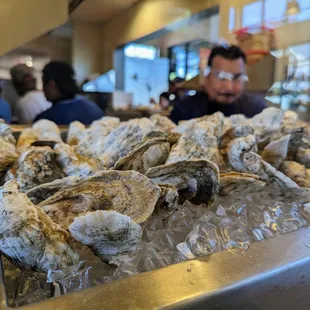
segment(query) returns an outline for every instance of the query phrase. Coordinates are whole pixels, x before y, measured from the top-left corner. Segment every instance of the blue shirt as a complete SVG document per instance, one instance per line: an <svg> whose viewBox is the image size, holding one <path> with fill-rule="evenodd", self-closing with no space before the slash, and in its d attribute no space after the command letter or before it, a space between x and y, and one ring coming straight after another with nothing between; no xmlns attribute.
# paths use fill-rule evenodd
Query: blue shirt
<svg viewBox="0 0 310 310"><path fill-rule="evenodd" d="M79 121L84 124L89 125L94 121L104 116L103 112L93 101L89 101L82 97L76 97L76 98L69 100L60 101L52 105L52 107L38 115L35 119L35 121L42 119L47 119L52 121L60 125L67 125L74 121Z"/></svg>
<svg viewBox="0 0 310 310"><path fill-rule="evenodd" d="M221 104L210 100L205 92L200 92L193 96L185 99L177 103L170 115L170 119L176 123L182 120L189 120L189 119L201 117L205 115L209 115L219 111L223 113L226 117L234 114L243 114L247 117L252 117L260 112L267 107L265 100L260 96L244 93L235 103L227 104Z"/></svg>
<svg viewBox="0 0 310 310"><path fill-rule="evenodd" d="M0 118L2 118L6 123L10 123L11 121L11 110L9 105L4 99L0 98Z"/></svg>

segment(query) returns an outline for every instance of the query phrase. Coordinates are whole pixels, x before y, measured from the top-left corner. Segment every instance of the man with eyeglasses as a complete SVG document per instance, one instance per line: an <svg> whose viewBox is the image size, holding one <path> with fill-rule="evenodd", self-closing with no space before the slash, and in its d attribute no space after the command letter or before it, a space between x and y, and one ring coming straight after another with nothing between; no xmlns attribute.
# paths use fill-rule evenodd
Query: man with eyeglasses
<svg viewBox="0 0 310 310"><path fill-rule="evenodd" d="M208 67L205 73L205 80L204 91L198 93L194 96L188 98L178 103L170 115L171 120L177 123L182 120L186 120L212 114L219 111L228 116L235 114L243 114L248 117L252 117L260 112L267 107L266 103L262 97L244 93L245 84L248 80L246 73L246 55L238 46L231 46L216 46L211 52L208 62Z"/></svg>

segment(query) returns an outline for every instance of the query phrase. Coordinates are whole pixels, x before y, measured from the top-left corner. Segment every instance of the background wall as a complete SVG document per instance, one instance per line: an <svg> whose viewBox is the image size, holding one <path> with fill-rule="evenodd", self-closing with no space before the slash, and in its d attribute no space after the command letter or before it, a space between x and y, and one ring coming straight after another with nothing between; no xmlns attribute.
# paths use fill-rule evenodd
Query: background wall
<svg viewBox="0 0 310 310"><path fill-rule="evenodd" d="M98 73L104 73L102 70L101 60L102 56L102 46L101 41L102 39L100 26L94 25L88 23L80 22L74 22L73 25L72 52L72 64L76 72L76 77L78 82L81 83L83 82L85 78L91 74ZM113 57L113 51L110 56Z"/></svg>

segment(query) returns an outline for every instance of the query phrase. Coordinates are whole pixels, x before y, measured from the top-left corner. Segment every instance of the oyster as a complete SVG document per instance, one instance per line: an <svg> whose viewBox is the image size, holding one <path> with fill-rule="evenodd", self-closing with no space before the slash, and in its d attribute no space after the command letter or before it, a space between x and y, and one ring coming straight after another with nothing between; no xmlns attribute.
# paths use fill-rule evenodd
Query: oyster
<svg viewBox="0 0 310 310"><path fill-rule="evenodd" d="M99 157L103 162L106 167L110 168L114 166L117 161L121 158L126 156L136 147L142 142L143 138L146 134L154 129L154 124L148 119L142 119L136 120L131 120L128 122L121 125L110 133L105 139L104 144L104 152Z"/></svg>
<svg viewBox="0 0 310 310"><path fill-rule="evenodd" d="M56 155L56 159L58 164L67 176L75 176L84 178L97 172L105 169L105 167L101 164L99 160L94 159L83 156L76 153L74 147L64 143L60 143L55 145L54 150Z"/></svg>
<svg viewBox="0 0 310 310"><path fill-rule="evenodd" d="M166 139L169 141L170 145L172 145L176 144L181 135L178 133L168 133L160 131L152 131L148 133L143 137L143 141L149 140L150 139L159 138Z"/></svg>
<svg viewBox="0 0 310 310"><path fill-rule="evenodd" d="M83 139L85 132L85 125L78 121L74 121L69 124L68 132L67 143L70 145L77 145Z"/></svg>
<svg viewBox="0 0 310 310"><path fill-rule="evenodd" d="M170 149L170 144L168 140L164 139L159 139L150 139L145 141L126 156L118 160L114 167L115 170L134 170L144 174L149 168L161 165L165 162L168 156Z"/></svg>
<svg viewBox="0 0 310 310"><path fill-rule="evenodd" d="M268 183L272 183L276 184L281 188L291 188L300 187L296 183L279 171L266 162L262 160L260 156L253 152L249 152L243 155L243 159L244 167L246 172L252 173L258 175L260 178Z"/></svg>
<svg viewBox="0 0 310 310"><path fill-rule="evenodd" d="M216 127L213 123L205 121L201 121L194 124L190 127L182 134L177 143L173 146L167 159L166 164L172 163L174 162L195 159L203 159L208 160L217 164L218 165L222 164L222 159L218 147L218 139L216 135L215 136Z"/></svg>
<svg viewBox="0 0 310 310"><path fill-rule="evenodd" d="M95 121L91 124L90 128L85 131L82 139L77 146L76 153L94 158L99 158L104 151L106 147L105 142L105 138L119 125L120 121L118 118L110 117L104 117L99 120Z"/></svg>
<svg viewBox="0 0 310 310"><path fill-rule="evenodd" d="M40 132L45 133L52 133L56 135L60 136L61 132L57 125L57 124L52 121L46 119L42 119L34 123L32 126L33 129L38 129Z"/></svg>
<svg viewBox="0 0 310 310"><path fill-rule="evenodd" d="M170 184L177 188L181 197L186 200L188 200L195 204L201 204L213 201L219 190L219 171L216 165L206 160L191 160L187 161L182 161L152 168L145 175L158 184L163 185Z"/></svg>
<svg viewBox="0 0 310 310"><path fill-rule="evenodd" d="M150 116L150 119L154 122L155 126L155 130L157 130L167 132L171 132L176 126L168 117L157 114Z"/></svg>
<svg viewBox="0 0 310 310"><path fill-rule="evenodd" d="M250 123L250 119L248 119L245 115L241 114L233 114L235 115L231 115L229 118L233 126L234 125L249 125Z"/></svg>
<svg viewBox="0 0 310 310"><path fill-rule="evenodd" d="M263 160L269 163L276 168L279 168L282 162L286 159L288 152L289 147L289 143L291 140L291 135L287 135L277 140L270 142L264 149L261 156Z"/></svg>
<svg viewBox="0 0 310 310"><path fill-rule="evenodd" d="M227 158L229 163L233 169L234 170L238 172L246 172L245 169L243 161L243 155L254 148L256 144L256 140L254 136L250 134L250 136L239 138L237 138L233 140L228 144L227 151Z"/></svg>
<svg viewBox="0 0 310 310"><path fill-rule="evenodd" d="M17 180L22 190L22 191L26 191L38 185L45 183L51 182L54 180L64 177L64 174L58 166L56 162L56 157L54 151L49 147L30 147L27 151L22 154L11 170L7 173L7 179L13 179Z"/></svg>
<svg viewBox="0 0 310 310"><path fill-rule="evenodd" d="M162 219L166 219L170 217L173 212L178 208L179 196L178 191L174 186L167 184L165 185L160 185L161 190L161 194L159 199L155 207L155 209L154 214L161 217Z"/></svg>
<svg viewBox="0 0 310 310"><path fill-rule="evenodd" d="M80 265L79 256L72 249L69 244L69 234L52 221L41 209L31 203L25 194L18 191L18 183L14 181L10 181L0 188L0 251L13 263L22 269L33 270L48 273L50 282L52 275L57 277L58 279L79 269Z"/></svg>
<svg viewBox="0 0 310 310"><path fill-rule="evenodd" d="M45 183L32 188L26 192L27 197L29 198L32 203L37 204L38 204L54 194L61 189L68 186L76 184L81 181L81 178L74 176L69 176L71 177L67 177L60 179L58 179L54 181L49 183Z"/></svg>
<svg viewBox="0 0 310 310"><path fill-rule="evenodd" d="M301 163L302 164L307 168L310 168L310 149L306 149L301 147L297 150L296 158L297 162Z"/></svg>
<svg viewBox="0 0 310 310"><path fill-rule="evenodd" d="M287 161L283 162L280 168L280 171L284 173L286 176L290 178L300 186L303 187L310 187L310 169L306 169L305 166L302 165L296 162L290 161Z"/></svg>
<svg viewBox="0 0 310 310"><path fill-rule="evenodd" d="M101 172L89 177L74 185L61 189L52 196L41 202L39 205L52 219L56 223L65 229L71 224L76 216L85 215L87 212L99 210L112 210L128 216L137 223L143 223L153 212L156 204L160 196L160 188L150 180L138 172L132 171L117 171L111 170Z"/></svg>
<svg viewBox="0 0 310 310"><path fill-rule="evenodd" d="M284 124L291 125L295 125L297 123L298 119L298 114L296 112L292 111L285 111L284 114Z"/></svg>
<svg viewBox="0 0 310 310"><path fill-rule="evenodd" d="M254 135L254 130L251 126L247 125L234 125L229 129L222 135L220 143L220 148L224 150L233 139L242 137L246 137L250 135Z"/></svg>
<svg viewBox="0 0 310 310"><path fill-rule="evenodd" d="M11 127L8 125L4 123L0 122L0 138L1 138L6 142L10 143L14 145L16 144L16 141L13 135L13 131Z"/></svg>
<svg viewBox="0 0 310 310"><path fill-rule="evenodd" d="M114 211L105 211L99 210L97 211L88 213L85 215L75 217L73 222L69 227L69 231L72 237L93 250L97 255L106 260L109 260L112 256L132 251L136 248L137 243L140 241L142 234L142 229L140 225L135 223L130 217L121 214Z"/></svg>
<svg viewBox="0 0 310 310"><path fill-rule="evenodd" d="M262 181L261 180L257 175L242 173L231 172L229 173L220 175L220 186L219 195L222 196L228 196L237 192L240 192L240 194L244 193L249 187L252 189L258 187L262 187L266 185L266 183Z"/></svg>
<svg viewBox="0 0 310 310"><path fill-rule="evenodd" d="M40 140L40 133L39 131L32 128L25 128L21 133L17 142L17 150L20 154L25 152L31 145L34 142Z"/></svg>
<svg viewBox="0 0 310 310"><path fill-rule="evenodd" d="M12 144L4 140L0 137L0 172L2 172L4 171L18 159L19 155L16 151L15 146Z"/></svg>

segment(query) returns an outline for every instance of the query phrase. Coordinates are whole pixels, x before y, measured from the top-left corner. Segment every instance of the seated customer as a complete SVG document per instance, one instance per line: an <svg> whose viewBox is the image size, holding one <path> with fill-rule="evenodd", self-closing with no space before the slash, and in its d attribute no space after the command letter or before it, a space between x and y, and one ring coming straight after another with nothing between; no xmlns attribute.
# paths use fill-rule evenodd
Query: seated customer
<svg viewBox="0 0 310 310"><path fill-rule="evenodd" d="M3 119L6 123L10 124L11 122L11 110L9 105L4 99L0 97L0 119Z"/></svg>
<svg viewBox="0 0 310 310"><path fill-rule="evenodd" d="M43 71L43 89L47 100L52 102L52 107L46 111L37 116L35 120L46 119L53 121L57 124L63 125L67 125L71 122L75 121L79 121L85 124L89 124L98 119L103 117L104 113L95 103L77 95L79 90L76 83L74 70L71 66L63 62L53 61L46 65Z"/></svg>
<svg viewBox="0 0 310 310"><path fill-rule="evenodd" d="M51 103L47 101L42 91L36 90L36 79L34 75L34 70L24 64L19 64L10 69L10 71L12 82L17 93L20 97L17 101L14 111L17 119L20 124L31 124L34 120L36 116L45 111L51 107Z"/></svg>
<svg viewBox="0 0 310 310"><path fill-rule="evenodd" d="M228 116L235 114L243 114L248 117L252 117L260 112L267 107L266 103L263 98L245 93L245 83L248 79L246 73L246 55L238 46L218 46L213 49L208 60L208 68L205 79L204 91L200 92L193 96L179 102L170 115L171 120L177 123L181 120L186 120L212 114L219 111Z"/></svg>

